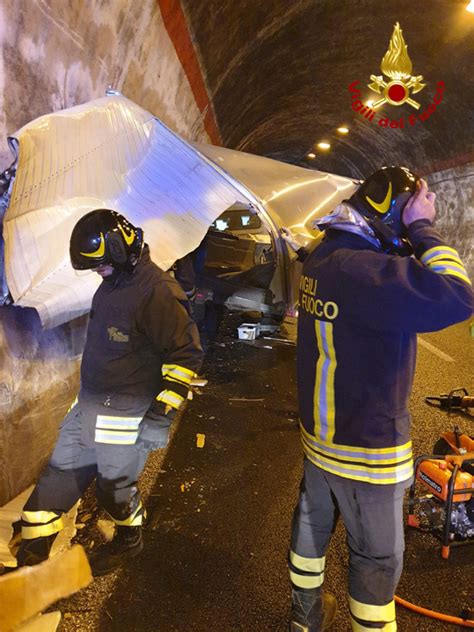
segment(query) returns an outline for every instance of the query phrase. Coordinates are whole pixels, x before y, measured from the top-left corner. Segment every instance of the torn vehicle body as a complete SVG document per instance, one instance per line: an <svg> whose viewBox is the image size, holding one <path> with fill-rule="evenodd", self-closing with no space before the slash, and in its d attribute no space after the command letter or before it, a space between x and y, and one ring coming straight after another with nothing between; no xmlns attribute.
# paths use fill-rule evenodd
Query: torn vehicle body
<svg viewBox="0 0 474 632"><path fill-rule="evenodd" d="M16 155L16 174L5 194L9 199L3 222L4 248L4 274L10 300L19 306L36 308L44 327L50 328L71 320L87 312L100 279L94 274L77 275L69 263L69 238L73 227L80 217L96 208L111 208L123 214L134 224L142 227L154 261L164 269L169 269L178 260L193 252L198 282L202 289L231 309L260 311L266 315L281 316L296 303L295 281L300 271L280 234L280 228L286 226L293 230L303 246L316 236L311 223L351 195L357 185L351 179L298 167L262 157L213 146L187 142L151 114L123 96L112 95L41 117L23 127L8 140Z"/></svg>

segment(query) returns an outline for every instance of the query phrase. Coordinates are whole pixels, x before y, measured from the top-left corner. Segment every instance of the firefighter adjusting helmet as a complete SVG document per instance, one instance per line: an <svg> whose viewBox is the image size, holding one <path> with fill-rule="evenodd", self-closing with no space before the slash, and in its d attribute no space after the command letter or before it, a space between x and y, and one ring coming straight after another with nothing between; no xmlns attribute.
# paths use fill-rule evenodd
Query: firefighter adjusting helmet
<svg viewBox="0 0 474 632"><path fill-rule="evenodd" d="M348 201L366 220L381 243L386 252L403 255L411 254L411 247L407 238L407 232L402 220L402 214L405 206L409 199L415 192L419 177L407 168L400 166L382 167L366 179Z"/></svg>
<svg viewBox="0 0 474 632"><path fill-rule="evenodd" d="M103 265L111 265L119 271L132 272L141 255L143 244L143 229L134 226L123 216L115 211L107 209L97 209L83 216L76 224L72 232L70 242L70 257L73 268L79 270L93 269Z"/></svg>

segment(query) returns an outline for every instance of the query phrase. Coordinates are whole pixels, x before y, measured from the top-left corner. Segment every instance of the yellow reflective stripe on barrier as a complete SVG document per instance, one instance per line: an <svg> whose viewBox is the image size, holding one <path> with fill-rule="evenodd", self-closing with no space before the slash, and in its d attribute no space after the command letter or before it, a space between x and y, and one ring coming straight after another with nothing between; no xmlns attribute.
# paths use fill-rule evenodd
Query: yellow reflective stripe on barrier
<svg viewBox="0 0 474 632"><path fill-rule="evenodd" d="M293 566L298 569L306 572L319 573L323 572L325 568L325 556L318 558L309 558L301 556L297 554L290 550L290 561Z"/></svg>
<svg viewBox="0 0 474 632"><path fill-rule="evenodd" d="M349 596L349 604L350 612L358 619L370 622L390 622L394 620L396 615L395 610L395 604L394 599L385 605L379 605L367 604L360 602Z"/></svg>
<svg viewBox="0 0 474 632"><path fill-rule="evenodd" d="M170 390L164 390L156 397L157 401L160 401L171 406L176 409L178 409L184 401L184 397L183 397L176 393Z"/></svg>
<svg viewBox="0 0 474 632"><path fill-rule="evenodd" d="M319 575L314 575L310 576L297 574L291 570L289 571L291 583L300 588L310 589L319 587L323 584L324 578L324 572Z"/></svg>
<svg viewBox="0 0 474 632"><path fill-rule="evenodd" d="M55 534L60 531L63 527L63 521L61 516L58 519L50 523L36 526L30 526L22 525L21 531L23 539L33 539L39 537L44 537Z"/></svg>
<svg viewBox="0 0 474 632"><path fill-rule="evenodd" d="M141 501L139 505L133 514L124 520L118 520L111 516L112 519L116 525L125 526L141 526L143 519L143 510L142 512L143 507Z"/></svg>
<svg viewBox="0 0 474 632"><path fill-rule="evenodd" d="M47 523L56 519L61 515L55 512L45 511L23 511L21 517L23 521L31 523Z"/></svg>

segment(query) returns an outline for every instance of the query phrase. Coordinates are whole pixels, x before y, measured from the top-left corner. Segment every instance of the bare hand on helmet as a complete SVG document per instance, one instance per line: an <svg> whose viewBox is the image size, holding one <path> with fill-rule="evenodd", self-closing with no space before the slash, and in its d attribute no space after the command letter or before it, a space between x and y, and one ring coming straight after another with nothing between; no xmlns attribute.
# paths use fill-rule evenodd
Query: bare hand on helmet
<svg viewBox="0 0 474 632"><path fill-rule="evenodd" d="M435 218L436 212L434 205L436 195L432 192L428 192L428 186L425 180L420 179L417 184L417 190L408 201L404 209L402 218L403 224L407 227L416 220L425 219L429 220L432 224Z"/></svg>

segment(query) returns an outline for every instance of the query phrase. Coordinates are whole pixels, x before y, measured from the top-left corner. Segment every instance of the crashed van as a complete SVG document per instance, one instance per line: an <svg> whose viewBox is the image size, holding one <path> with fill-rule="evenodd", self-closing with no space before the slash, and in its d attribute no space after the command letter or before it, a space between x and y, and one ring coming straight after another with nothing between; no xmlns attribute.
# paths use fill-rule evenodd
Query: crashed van
<svg viewBox="0 0 474 632"><path fill-rule="evenodd" d="M356 189L356 183L348 178L306 169L258 156L213 146L186 141L141 107L121 95L113 94L82 105L43 116L24 126L8 140L15 159L8 173L3 174L3 205L6 209L3 220L4 258L1 302L37 309L43 327L50 328L74 319L89 310L92 296L100 280L97 275L74 272L69 261L69 236L78 219L93 209L103 207L115 209L143 228L154 261L163 269L171 269L175 262L192 253L201 297L224 304L230 310L256 310L267 316L278 318L294 308L299 264L281 236L280 227L289 227L303 246L317 236L313 224L316 218L327 213Z"/></svg>

